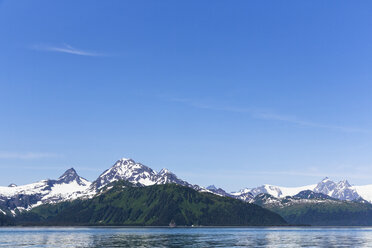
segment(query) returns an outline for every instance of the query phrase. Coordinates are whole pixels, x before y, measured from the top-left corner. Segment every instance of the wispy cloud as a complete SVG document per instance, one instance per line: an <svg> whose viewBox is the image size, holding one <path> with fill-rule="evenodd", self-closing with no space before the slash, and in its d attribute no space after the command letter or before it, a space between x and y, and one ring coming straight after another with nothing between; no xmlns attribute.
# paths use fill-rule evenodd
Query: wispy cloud
<svg viewBox="0 0 372 248"><path fill-rule="evenodd" d="M170 101L186 104L192 107L202 109L221 111L241 113L249 114L253 118L262 120L286 122L300 126L318 128L334 130L343 132L354 133L358 133L371 134L372 132L371 130L359 128L342 126L326 124L309 121L300 119L294 116L279 114L268 111L262 110L255 108L247 108L227 107L223 107L207 104L202 103L191 99L183 98L171 98Z"/></svg>
<svg viewBox="0 0 372 248"><path fill-rule="evenodd" d="M95 52L87 51L80 49L75 48L68 44L56 45L47 45L43 44L45 45L36 45L32 47L33 49L37 50L54 52L65 53L74 55L85 56L104 56L104 54L97 53Z"/></svg>
<svg viewBox="0 0 372 248"><path fill-rule="evenodd" d="M269 113L258 113L257 116L262 119L280 121L287 122L303 126L319 128L331 129L340 131L345 132L367 133L371 133L371 130L364 129L358 128L341 126L324 124L320 123L312 122L298 119L298 118L292 116L288 116Z"/></svg>
<svg viewBox="0 0 372 248"><path fill-rule="evenodd" d="M32 152L16 152L0 151L0 159L26 159L24 160L33 159L37 159L46 158L57 157L58 155L59 154L50 153Z"/></svg>

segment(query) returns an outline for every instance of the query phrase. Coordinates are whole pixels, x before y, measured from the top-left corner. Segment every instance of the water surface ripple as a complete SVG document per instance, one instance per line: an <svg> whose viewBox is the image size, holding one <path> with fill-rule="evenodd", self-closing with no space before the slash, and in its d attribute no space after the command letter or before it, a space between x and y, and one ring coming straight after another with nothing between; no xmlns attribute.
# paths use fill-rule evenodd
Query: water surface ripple
<svg viewBox="0 0 372 248"><path fill-rule="evenodd" d="M0 247L60 247L64 248L107 247L372 247L372 228L316 228L312 227L300 228L295 227L291 228L287 227L283 228L92 228L74 227L26 228L22 227L10 228L0 228Z"/></svg>

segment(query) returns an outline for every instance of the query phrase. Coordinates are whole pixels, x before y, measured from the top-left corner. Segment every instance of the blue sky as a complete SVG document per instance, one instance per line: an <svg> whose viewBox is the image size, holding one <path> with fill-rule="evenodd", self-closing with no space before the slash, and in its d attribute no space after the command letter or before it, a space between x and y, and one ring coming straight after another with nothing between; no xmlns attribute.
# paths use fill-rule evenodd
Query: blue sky
<svg viewBox="0 0 372 248"><path fill-rule="evenodd" d="M264 183L291 186L315 183L327 176L335 180L346 178L353 184L372 184L372 15L372 3L367 1L106 1L0 1L0 171L0 185L28 183L46 178L56 178L71 166L81 175L92 180L121 157L130 157L157 170L166 167L187 181L205 186L213 183L228 190L260 185Z"/></svg>

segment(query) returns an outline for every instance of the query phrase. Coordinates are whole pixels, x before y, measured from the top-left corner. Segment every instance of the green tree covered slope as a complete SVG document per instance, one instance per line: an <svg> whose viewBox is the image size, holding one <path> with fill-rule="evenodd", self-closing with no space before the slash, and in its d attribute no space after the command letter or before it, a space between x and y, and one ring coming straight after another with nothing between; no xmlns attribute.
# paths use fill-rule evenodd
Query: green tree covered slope
<svg viewBox="0 0 372 248"><path fill-rule="evenodd" d="M125 182L119 182L110 189L92 199L84 200L78 200L50 205L43 205L23 214L19 215L16 219L18 224L31 225L137 225L160 226L168 226L172 219L178 226L189 226L193 225L214 226L286 225L286 221L282 217L275 213L256 205L247 203L227 197L223 197L208 193L200 193L190 188L173 184L157 185L145 187L131 187Z"/></svg>

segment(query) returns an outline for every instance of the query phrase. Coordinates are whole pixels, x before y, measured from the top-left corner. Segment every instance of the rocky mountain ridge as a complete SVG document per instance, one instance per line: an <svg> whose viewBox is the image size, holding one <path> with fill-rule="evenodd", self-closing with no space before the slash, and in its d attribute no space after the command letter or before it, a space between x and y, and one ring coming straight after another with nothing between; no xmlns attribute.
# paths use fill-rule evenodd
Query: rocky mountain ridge
<svg viewBox="0 0 372 248"><path fill-rule="evenodd" d="M55 203L73 200L79 198L90 198L97 194L106 186L112 183L120 180L124 180L140 187L162 184L167 184L172 183L192 188L198 191L204 191L211 192L204 188L197 185L193 185L185 181L180 179L173 173L167 169L161 169L158 173L149 167L148 167L131 159L123 158L115 162L113 166L106 170L95 180L91 182L79 176L73 168L69 169L56 180L44 180L31 184L18 186L13 183L7 187L0 187L0 211L14 215L25 210L29 210L37 206L47 203Z"/></svg>
<svg viewBox="0 0 372 248"><path fill-rule="evenodd" d="M189 187L201 192L209 192L217 195L239 199L250 203L255 202L256 197L264 195L273 202L291 197L298 197L299 192L311 192L312 197L318 194L324 195L333 199L348 201L372 202L372 185L358 186L352 186L346 179L337 183L327 178L325 178L317 184L298 187L284 187L272 185L264 185L254 188L248 188L235 192L229 193L222 189L212 185L205 188L198 185L194 185L177 177L176 175L167 169L163 169L158 172L145 165L136 162L132 159L122 158L114 163L110 168L106 170L95 180L91 182L79 176L73 168L69 169L56 180L49 179L26 185L19 186L12 184L7 187L0 187L0 211L15 215L21 211L28 210L40 205L47 203L55 203L73 200L79 198L90 198L94 196L109 184L120 180L124 180L140 187L173 183L184 186Z"/></svg>

